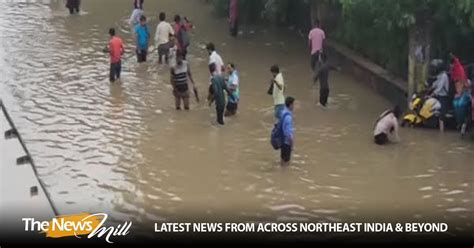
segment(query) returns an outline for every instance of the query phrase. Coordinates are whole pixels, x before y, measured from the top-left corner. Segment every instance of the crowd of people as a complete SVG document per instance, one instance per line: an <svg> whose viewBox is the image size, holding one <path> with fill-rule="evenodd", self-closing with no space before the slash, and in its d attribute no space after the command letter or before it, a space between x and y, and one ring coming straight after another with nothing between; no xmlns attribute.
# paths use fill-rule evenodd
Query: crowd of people
<svg viewBox="0 0 474 248"><path fill-rule="evenodd" d="M190 41L188 33L193 24L185 17L175 14L174 23L167 23L166 15L163 11L159 16L159 20L154 37L155 48L152 52L157 50L158 63L168 65L170 69L170 83L172 87L176 110L190 110L191 88L198 103L200 100L198 92L187 58ZM240 81L236 65L232 63L225 64L213 43L207 43L206 48L209 55L209 71L210 75L207 101L210 107L214 103L216 114L216 121L218 125L225 125L225 117L237 115L240 98ZM273 99L273 114L276 122L271 135L271 143L276 150L280 150L282 164L286 165L290 162L294 141L293 116L295 98L285 96L285 81L279 66L274 64L269 70L272 76L269 85L268 93ZM450 79L445 71L439 70L435 81L428 88L429 95L437 99L440 103L439 126L443 129L447 109L451 100L457 116L465 116L467 102L471 103L470 96L467 90L469 83L461 64L456 57L452 55L451 80L455 86L455 93L451 99L449 95L449 85ZM330 72L341 69L329 63L327 54L323 50L326 36L317 19L313 28L309 33L308 41L311 60L310 64L313 72L313 84L319 83L320 92L318 104L322 107L327 107L330 90L329 78ZM129 21L135 38L137 62L142 63L146 62L151 39L151 33L143 10L144 0L134 0L132 14ZM374 142L379 145L387 144L390 140L399 142L398 127L402 113L399 106L386 111L377 119L374 130ZM106 50L110 55L110 81L114 82L120 79L121 65L121 57L125 52L123 42L117 35L113 27L109 30L110 38L109 44ZM229 23L231 36L237 36L238 20L237 1L230 1ZM461 123L462 117L456 119Z"/></svg>
<svg viewBox="0 0 474 248"><path fill-rule="evenodd" d="M175 15L173 24L166 22L166 13L161 12L154 36L155 49L150 53L157 51L158 63L170 66L170 83L172 87L176 110L190 110L191 88L197 101L200 101L196 84L193 78L190 65L186 60L190 41L188 33L193 26L191 22L185 17L183 18L179 15ZM209 71L210 75L207 101L210 106L215 105L217 125L225 125L225 117L237 116L240 99L240 80L237 68L234 63L225 63L212 42L205 45L209 55ZM295 99L291 97L284 98L285 84L283 76L278 65L273 65L270 69L272 76L269 93L273 98L274 106L274 115L277 123L275 125L281 132L281 143L278 148L281 152L282 165L290 162L293 144L293 130L292 113ZM144 11L144 0L133 0L133 10L128 22L132 27L136 50L137 63L143 63L147 61L151 39L151 34ZM120 79L122 65L122 57L125 52L123 41L117 34L115 28L109 28L110 39L108 46L103 50L110 55L110 82L115 82ZM238 35L238 24L237 1L231 1L229 15L230 34L235 37ZM316 76L323 82L327 82L327 71Z"/></svg>
<svg viewBox="0 0 474 248"><path fill-rule="evenodd" d="M410 111L407 115L403 117L402 126L408 124L414 127L439 128L443 133L447 127L458 131L464 136L474 122L474 84L468 79L466 71L459 58L453 54L449 54L450 61L449 70L444 64L442 60L436 59L430 63L430 79L426 82L425 89L421 92L416 93L413 97L409 107ZM389 142L388 135L395 137L394 140L399 140L398 135L398 120L402 117L398 107L394 110L388 111L381 116L377 122L374 134L376 144L385 144Z"/></svg>

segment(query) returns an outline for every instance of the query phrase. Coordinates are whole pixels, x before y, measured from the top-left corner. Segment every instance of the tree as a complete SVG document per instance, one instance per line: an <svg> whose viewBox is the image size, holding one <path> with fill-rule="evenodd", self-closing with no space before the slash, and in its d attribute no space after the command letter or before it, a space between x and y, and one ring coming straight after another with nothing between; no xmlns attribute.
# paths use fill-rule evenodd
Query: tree
<svg viewBox="0 0 474 248"><path fill-rule="evenodd" d="M343 10L345 16L353 16L355 11L361 11L361 6L373 16L373 26L384 26L389 32L395 28L405 29L408 34L408 91L410 98L413 92L423 89L426 80L430 58L433 40L433 29L434 25L448 26L445 20L449 19L457 21L453 25L469 25L474 28L474 0L457 0L453 1L439 0L340 0Z"/></svg>

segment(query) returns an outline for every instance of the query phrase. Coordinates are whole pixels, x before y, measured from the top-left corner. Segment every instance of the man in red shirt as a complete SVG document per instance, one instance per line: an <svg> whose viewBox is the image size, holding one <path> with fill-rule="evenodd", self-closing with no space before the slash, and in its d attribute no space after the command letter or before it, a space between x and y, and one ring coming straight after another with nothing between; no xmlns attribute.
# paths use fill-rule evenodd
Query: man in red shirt
<svg viewBox="0 0 474 248"><path fill-rule="evenodd" d="M114 28L111 28L109 31L111 38L108 45L108 51L110 55L110 80L111 82L115 82L116 80L120 79L121 69L121 58L124 53L124 48L123 43L121 38L117 36Z"/></svg>

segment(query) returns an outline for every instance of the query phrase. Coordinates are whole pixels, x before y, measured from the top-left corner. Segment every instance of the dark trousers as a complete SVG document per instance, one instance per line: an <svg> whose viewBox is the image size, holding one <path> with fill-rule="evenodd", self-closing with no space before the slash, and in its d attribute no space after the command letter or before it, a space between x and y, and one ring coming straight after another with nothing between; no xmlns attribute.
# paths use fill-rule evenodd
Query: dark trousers
<svg viewBox="0 0 474 248"><path fill-rule="evenodd" d="M110 64L110 80L111 82L115 82L115 80L120 79L121 69L121 61L118 62Z"/></svg>
<svg viewBox="0 0 474 248"><path fill-rule="evenodd" d="M446 116L450 107L451 107L452 102L449 96L437 96L436 98L438 99L441 105L441 110L440 120L444 121L446 120Z"/></svg>
<svg viewBox="0 0 474 248"><path fill-rule="evenodd" d="M220 106L222 105L216 105L217 122L218 124L223 125L224 125L224 115L225 107L224 105Z"/></svg>
<svg viewBox="0 0 474 248"><path fill-rule="evenodd" d="M70 14L74 14L74 12L79 13L80 9L79 6L80 8L80 0L68 0L66 6L69 10Z"/></svg>
<svg viewBox="0 0 474 248"><path fill-rule="evenodd" d="M141 50L137 50L137 59L138 63L146 62L147 60L147 52L149 52L145 49L139 49Z"/></svg>
<svg viewBox="0 0 474 248"><path fill-rule="evenodd" d="M231 36L236 37L238 36L238 20L235 20L235 22L230 24L230 32Z"/></svg>
<svg viewBox="0 0 474 248"><path fill-rule="evenodd" d="M311 55L311 68L313 71L317 71L315 70L319 69L321 52L319 51Z"/></svg>
<svg viewBox="0 0 474 248"><path fill-rule="evenodd" d="M329 92L330 92L329 88L321 88L320 91L320 104L324 106L326 106L328 102Z"/></svg>
<svg viewBox="0 0 474 248"><path fill-rule="evenodd" d="M284 145L281 148L281 160L286 163L290 162L291 158L292 150L292 146L286 144L282 144Z"/></svg>
<svg viewBox="0 0 474 248"><path fill-rule="evenodd" d="M168 64L169 56L170 47L170 43L166 43L168 44L162 44L158 46L159 63L161 64L163 62L162 59L164 56L165 58L165 63Z"/></svg>
<svg viewBox="0 0 474 248"><path fill-rule="evenodd" d="M387 134L383 133L379 134L374 137L374 142L378 145L384 145L388 143L389 141Z"/></svg>
<svg viewBox="0 0 474 248"><path fill-rule="evenodd" d="M226 111L225 116L231 116L236 115L238 108L238 103L228 102L226 107Z"/></svg>

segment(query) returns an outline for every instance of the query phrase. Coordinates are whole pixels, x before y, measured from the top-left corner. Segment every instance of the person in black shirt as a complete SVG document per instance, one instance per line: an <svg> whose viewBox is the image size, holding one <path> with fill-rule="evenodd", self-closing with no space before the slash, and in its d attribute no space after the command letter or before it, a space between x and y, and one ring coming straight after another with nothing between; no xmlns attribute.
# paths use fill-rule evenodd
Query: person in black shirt
<svg viewBox="0 0 474 248"><path fill-rule="evenodd" d="M328 60L327 56L324 52L323 54L321 54L322 65L315 77L314 80L315 85L319 79L320 83L320 104L325 107L327 106L330 89L329 91L329 74L331 70L340 70L340 68L330 65L327 60Z"/></svg>

